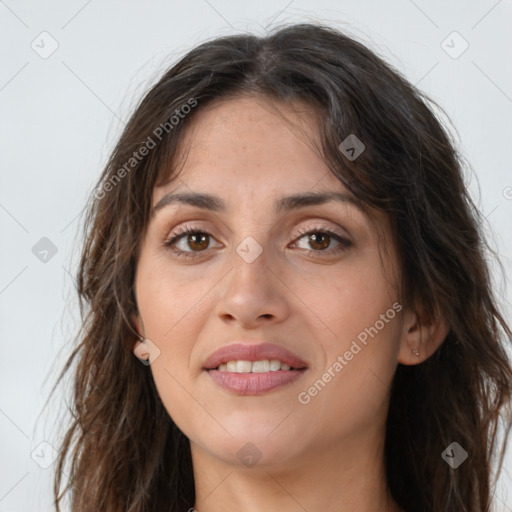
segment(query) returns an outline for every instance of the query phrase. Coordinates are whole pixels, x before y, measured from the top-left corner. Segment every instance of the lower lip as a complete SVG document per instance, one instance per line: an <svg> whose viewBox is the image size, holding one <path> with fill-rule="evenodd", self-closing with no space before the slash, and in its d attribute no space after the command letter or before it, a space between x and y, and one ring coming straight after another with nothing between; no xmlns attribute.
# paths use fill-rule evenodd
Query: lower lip
<svg viewBox="0 0 512 512"><path fill-rule="evenodd" d="M213 370L208 370L208 374L217 384L226 389L240 395L258 395L275 389L295 381L301 377L306 369L288 371L282 370L260 373L241 373Z"/></svg>

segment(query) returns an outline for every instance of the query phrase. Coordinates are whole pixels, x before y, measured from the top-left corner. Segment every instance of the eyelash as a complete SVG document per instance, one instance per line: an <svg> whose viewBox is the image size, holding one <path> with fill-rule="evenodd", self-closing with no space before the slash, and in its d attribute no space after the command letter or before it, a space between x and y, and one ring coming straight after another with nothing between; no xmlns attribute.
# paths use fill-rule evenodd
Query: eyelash
<svg viewBox="0 0 512 512"><path fill-rule="evenodd" d="M339 244L335 249L319 250L306 250L308 255L313 255L316 257L322 257L318 254L326 253L330 255L339 253L348 249L353 244L347 239L342 237L325 226L319 226L315 228L300 230L295 240L296 242L307 235L314 234L325 234L337 241ZM170 248L176 256L186 258L192 258L199 257L201 252L207 251L184 251L179 249L173 248L173 245L181 239L186 236L202 234L212 238L214 236L203 230L197 229L192 226L186 226L173 233L169 239L164 242L164 246Z"/></svg>

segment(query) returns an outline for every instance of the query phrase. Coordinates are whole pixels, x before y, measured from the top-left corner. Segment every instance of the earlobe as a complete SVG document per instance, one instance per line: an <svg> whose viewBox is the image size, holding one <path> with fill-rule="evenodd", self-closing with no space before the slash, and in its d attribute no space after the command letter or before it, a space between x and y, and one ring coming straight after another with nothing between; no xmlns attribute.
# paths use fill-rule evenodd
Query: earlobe
<svg viewBox="0 0 512 512"><path fill-rule="evenodd" d="M409 311L405 316L403 328L401 344L398 356L398 362L405 365L415 365L423 362L433 355L434 353L444 341L449 331L449 327L446 321L440 315L429 321L422 321L421 317L416 313Z"/></svg>

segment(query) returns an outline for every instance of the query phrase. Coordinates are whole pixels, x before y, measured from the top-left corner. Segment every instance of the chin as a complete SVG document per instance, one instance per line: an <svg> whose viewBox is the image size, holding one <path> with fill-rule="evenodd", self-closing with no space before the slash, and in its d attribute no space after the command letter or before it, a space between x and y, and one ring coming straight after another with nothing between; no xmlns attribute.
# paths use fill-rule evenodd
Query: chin
<svg viewBox="0 0 512 512"><path fill-rule="evenodd" d="M293 439L289 435L281 436L273 434L269 437L259 432L254 434L250 431L246 431L244 435L235 435L232 437L226 435L220 438L199 439L197 443L213 457L227 465L258 469L265 469L274 468L287 462L294 458L298 454L290 451L291 447L297 449L297 443L295 440L290 446L290 439Z"/></svg>

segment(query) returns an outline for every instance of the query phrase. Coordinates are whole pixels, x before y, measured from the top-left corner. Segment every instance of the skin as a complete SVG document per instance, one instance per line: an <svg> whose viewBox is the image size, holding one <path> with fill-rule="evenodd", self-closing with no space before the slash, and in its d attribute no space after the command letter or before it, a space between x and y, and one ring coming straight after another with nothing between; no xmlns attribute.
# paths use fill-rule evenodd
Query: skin
<svg viewBox="0 0 512 512"><path fill-rule="evenodd" d="M136 354L143 358L152 353L150 368L160 396L171 417L190 440L197 496L195 507L199 512L280 510L289 512L338 510L356 512L400 510L386 491L383 449L390 385L398 363L418 364L431 355L447 334L444 324L422 325L421 315L405 307L377 333L307 405L297 400L300 393L308 390L366 328L374 325L399 299L397 291L399 273L386 217L374 211L373 221L352 203L331 202L275 213L274 202L287 194L346 190L295 126L301 126L313 141L316 137L312 112L298 103L299 113L275 104L261 97L245 97L211 104L188 123L181 147L188 151L178 178L154 189L153 206L168 192L207 192L226 201L225 212L214 212L184 204L170 204L155 212L141 246L135 284L139 315L134 321L141 335L152 341L136 345ZM203 361L219 347L240 339L272 342L292 350L308 363L308 370L299 380L259 396L240 396L219 387L203 369ZM178 256L164 242L186 225L211 235L205 249L195 238L188 244L186 235L176 245L193 256L186 259ZM261 245L261 255L249 264L235 250L248 235ZM310 242L306 231L323 232L326 227L352 243L346 248L332 238L320 244ZM236 454L249 442L255 447L244 448L260 457L255 465L245 466ZM379 244L387 244L386 258L382 257ZM376 226L385 236L377 237Z"/></svg>

